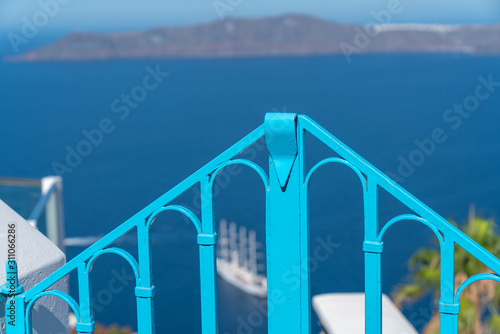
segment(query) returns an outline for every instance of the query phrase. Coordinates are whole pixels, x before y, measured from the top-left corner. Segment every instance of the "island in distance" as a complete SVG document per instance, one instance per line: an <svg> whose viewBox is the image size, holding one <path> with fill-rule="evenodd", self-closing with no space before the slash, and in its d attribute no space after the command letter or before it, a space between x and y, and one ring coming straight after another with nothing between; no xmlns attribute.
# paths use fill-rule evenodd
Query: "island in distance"
<svg viewBox="0 0 500 334"><path fill-rule="evenodd" d="M330 55L338 54L345 55L348 61L353 55L365 53L462 53L482 55L500 54L500 25L439 25L417 24L385 24L355 25L332 22L305 15L287 15L277 17L261 18L227 19L197 25L160 28L141 32L108 33L104 34L79 32L72 33L57 41L26 53L5 57L6 61L85 61L114 59L175 58L208 58Z"/></svg>

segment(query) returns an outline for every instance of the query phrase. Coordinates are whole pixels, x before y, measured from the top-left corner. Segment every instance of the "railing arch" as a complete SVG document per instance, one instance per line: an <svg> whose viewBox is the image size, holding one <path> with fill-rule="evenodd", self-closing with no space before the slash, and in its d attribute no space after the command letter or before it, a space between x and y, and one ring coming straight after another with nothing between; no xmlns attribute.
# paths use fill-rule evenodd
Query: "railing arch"
<svg viewBox="0 0 500 334"><path fill-rule="evenodd" d="M139 269L139 265L135 258L131 254L124 250L120 248L116 247L112 247L110 248L106 248L99 251L95 253L95 255L91 257L88 261L86 265L86 273L90 273L94 262L98 259L97 258L104 254L115 254L121 257L127 261L130 265L134 273L136 280L136 285L139 285L140 276Z"/></svg>
<svg viewBox="0 0 500 334"><path fill-rule="evenodd" d="M259 175L263 182L267 191L269 188L269 180L268 176L262 168L257 164L253 162L246 159L237 159L235 160L230 160L224 163L217 168L211 176L209 182L212 189L218 175L222 172L224 168L230 165L238 165L236 164L247 166L254 170Z"/></svg>
<svg viewBox="0 0 500 334"><path fill-rule="evenodd" d="M48 295L54 296L59 298L68 304L71 308L79 321L81 320L80 313L80 308L78 304L73 298L66 293L59 290L51 290L45 291L40 293L36 295L27 303L26 310L26 315L24 321L24 325L27 331L27 334L31 334L31 310L35 302L40 298L44 296L50 296Z"/></svg>
<svg viewBox="0 0 500 334"><path fill-rule="evenodd" d="M154 211L146 221L146 225L147 229L149 229L156 218L160 213L167 211L176 211L181 213L187 217L193 224L195 227L198 234L202 234L201 223L197 216L190 210L185 207L178 205L169 205L160 208Z"/></svg>
<svg viewBox="0 0 500 334"><path fill-rule="evenodd" d="M470 277L465 280L459 287L455 295L455 303L458 304L462 293L464 290L466 288L473 283L474 283L481 280L493 280L499 282L500 282L500 277L498 274L490 273L480 273L482 274L477 274Z"/></svg>
<svg viewBox="0 0 500 334"><path fill-rule="evenodd" d="M351 169L356 173L360 180L362 184L364 190L365 190L367 185L367 181L365 177L358 168L357 168L346 160L341 158L335 157L330 157L324 159L317 163L312 167L308 173L305 178L304 183L307 187L309 186L311 177L315 173L318 168L329 163L339 163L345 165Z"/></svg>

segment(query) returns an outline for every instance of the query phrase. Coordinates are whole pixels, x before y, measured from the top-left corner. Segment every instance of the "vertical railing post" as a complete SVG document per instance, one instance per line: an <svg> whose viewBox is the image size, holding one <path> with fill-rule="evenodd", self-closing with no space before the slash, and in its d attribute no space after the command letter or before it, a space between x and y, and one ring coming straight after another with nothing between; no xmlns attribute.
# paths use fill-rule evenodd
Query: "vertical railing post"
<svg viewBox="0 0 500 334"><path fill-rule="evenodd" d="M80 319L77 319L76 329L79 334L92 334L94 329L94 322L91 301L90 267L86 262L81 262L78 267L78 283L79 295L80 315Z"/></svg>
<svg viewBox="0 0 500 334"><path fill-rule="evenodd" d="M270 184L269 199L266 214L266 222L268 305L268 333L309 333L310 329L309 319L310 305L308 255L308 245L307 235L302 235L307 228L307 216L300 213L307 208L301 206L300 194L303 186L303 160L296 157L302 154L302 142L297 140L297 114L271 113L266 115L265 128L266 144L270 155L269 164L269 174Z"/></svg>
<svg viewBox="0 0 500 334"><path fill-rule="evenodd" d="M137 229L138 237L139 276L139 285L135 287L135 291L137 308L138 333L145 334L155 334L154 309L153 299L155 290L152 279L151 260L150 227L149 221L146 222L146 226L138 225Z"/></svg>
<svg viewBox="0 0 500 334"><path fill-rule="evenodd" d="M381 282L381 255L383 248L382 242L378 242L379 223L378 222L378 185L369 178L366 180L366 187L364 193L365 227L363 249L365 255L365 325L367 334L381 334L382 330L382 305Z"/></svg>
<svg viewBox="0 0 500 334"><path fill-rule="evenodd" d="M455 303L454 274L454 240L444 234L443 242L441 246L441 265L440 298L439 302L440 320L440 334L456 334L457 331L459 307L460 307L459 303Z"/></svg>
<svg viewBox="0 0 500 334"><path fill-rule="evenodd" d="M24 298L17 295L23 292L23 286L19 284L17 262L14 260L8 260L6 263L6 284L2 288L2 295L6 296L5 312L6 332L8 334L26 334L25 317L25 305Z"/></svg>
<svg viewBox="0 0 500 334"><path fill-rule="evenodd" d="M209 175L201 183L201 219L202 217L201 226L202 233L198 235L197 240L199 245L200 263L201 302L202 324L202 334L218 334L217 298L216 273L216 249L217 235L215 231L213 215L213 193L212 184L213 180L211 180Z"/></svg>

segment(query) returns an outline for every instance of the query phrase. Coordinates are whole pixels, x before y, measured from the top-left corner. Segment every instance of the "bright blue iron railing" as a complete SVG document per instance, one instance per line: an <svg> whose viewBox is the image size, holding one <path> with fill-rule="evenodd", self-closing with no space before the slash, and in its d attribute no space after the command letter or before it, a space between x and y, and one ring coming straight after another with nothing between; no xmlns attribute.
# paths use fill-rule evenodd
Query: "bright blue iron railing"
<svg viewBox="0 0 500 334"><path fill-rule="evenodd" d="M164 211L176 211L186 216L196 228L200 257L202 332L212 334L218 333L216 270L216 248L217 237L213 216L213 185L218 174L228 165L239 164L248 166L259 174L266 190L266 229L268 289L268 299L280 298L280 305L274 305L268 321L269 333L310 333L310 289L309 274L302 277L299 290L284 283L282 274L293 266L300 266L309 258L308 217L308 186L314 172L321 166L331 163L341 163L351 168L360 178L363 193L365 224L363 248L365 255L365 301L366 333L380 334L382 329L381 260L384 233L393 225L402 221L414 220L422 223L430 228L439 240L441 256L441 282L439 308L441 320L441 334L457 334L457 316L460 308L459 297L464 288L477 280L488 279L500 281L500 261L495 257L405 190L309 118L302 115L269 113L263 124L229 149L115 229L28 291L7 296L6 305L15 305L16 318L26 320L15 325L7 325L7 334L25 334L31 332L30 311L35 301L46 294L56 296L67 302L77 317L77 331L81 334L93 332L94 325L90 291L89 275L94 261L102 254L112 253L124 258L133 269L136 280L135 294L137 304L138 328L139 334L151 334L155 332L153 303L154 289L151 273L151 250L150 227L156 217ZM455 244L463 248L492 270L496 274L479 274L468 279L455 292L454 279L454 252ZM408 207L411 213L394 217L380 229L378 218L378 188L383 188ZM305 164L305 145L304 140L306 131L330 147L339 157L332 157L321 161L307 171ZM269 174L254 162L235 157L264 135L269 153ZM186 207L170 204L175 198L197 184L201 189L201 219ZM78 286L79 304L67 293L49 289L53 284L74 270L78 272ZM137 230L138 246L138 260L122 249L110 246L113 242L133 229Z"/></svg>

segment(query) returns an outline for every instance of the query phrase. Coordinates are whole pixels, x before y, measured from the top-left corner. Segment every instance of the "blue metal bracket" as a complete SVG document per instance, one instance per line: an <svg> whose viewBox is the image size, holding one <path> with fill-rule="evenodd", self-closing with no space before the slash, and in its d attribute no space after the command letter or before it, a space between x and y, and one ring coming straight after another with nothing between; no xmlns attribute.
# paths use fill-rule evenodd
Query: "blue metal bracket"
<svg viewBox="0 0 500 334"><path fill-rule="evenodd" d="M459 313L460 309L460 302L451 304L447 304L441 301L439 303L439 311L442 313L457 315Z"/></svg>
<svg viewBox="0 0 500 334"><path fill-rule="evenodd" d="M141 287L136 287L135 290L135 295L136 297L145 298L152 298L155 294L155 288L153 285L151 288Z"/></svg>
<svg viewBox="0 0 500 334"><path fill-rule="evenodd" d="M83 334L92 334L95 326L95 323L92 318L92 321L89 323L85 323L77 322L76 327L77 332Z"/></svg>
<svg viewBox="0 0 500 334"><path fill-rule="evenodd" d="M363 244L363 251L366 252L371 253L375 253L379 254L383 252L383 242L374 241L376 242L368 241L364 241Z"/></svg>
<svg viewBox="0 0 500 334"><path fill-rule="evenodd" d="M274 163L274 167L280 184L282 188L285 188L295 161L297 156L297 142L296 125L297 115L289 113L268 113L265 117L265 123L264 123L266 143L271 158Z"/></svg>

